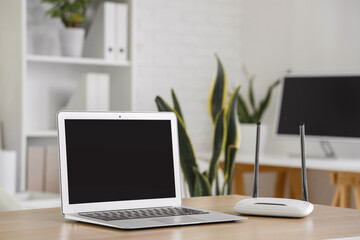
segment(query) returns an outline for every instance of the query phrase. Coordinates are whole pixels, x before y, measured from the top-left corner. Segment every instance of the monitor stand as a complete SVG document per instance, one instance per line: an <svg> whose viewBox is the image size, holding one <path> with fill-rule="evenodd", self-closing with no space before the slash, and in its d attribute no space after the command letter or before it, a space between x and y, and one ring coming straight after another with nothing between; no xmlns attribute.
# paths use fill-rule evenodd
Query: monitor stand
<svg viewBox="0 0 360 240"><path fill-rule="evenodd" d="M325 155L325 158L330 158L335 159L337 158L334 150L330 143L331 142L325 141L320 141L320 145Z"/></svg>

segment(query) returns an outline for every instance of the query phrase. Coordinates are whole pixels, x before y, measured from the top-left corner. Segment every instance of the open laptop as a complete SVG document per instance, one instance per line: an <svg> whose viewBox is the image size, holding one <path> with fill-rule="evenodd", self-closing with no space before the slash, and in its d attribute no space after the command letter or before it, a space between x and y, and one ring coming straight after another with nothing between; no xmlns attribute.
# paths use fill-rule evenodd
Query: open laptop
<svg viewBox="0 0 360 240"><path fill-rule="evenodd" d="M168 112L142 113L87 112L58 112L58 129L60 160L61 189L62 211L65 218L95 224L124 229L134 229L180 225L235 221L247 219L243 217L187 207L182 207L177 121L175 114Z"/></svg>

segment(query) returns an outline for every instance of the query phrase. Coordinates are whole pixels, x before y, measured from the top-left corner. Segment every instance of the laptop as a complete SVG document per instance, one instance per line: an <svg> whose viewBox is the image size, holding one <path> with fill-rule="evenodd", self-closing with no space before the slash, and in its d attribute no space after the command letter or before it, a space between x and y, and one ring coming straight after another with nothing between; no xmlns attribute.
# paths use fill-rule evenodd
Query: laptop
<svg viewBox="0 0 360 240"><path fill-rule="evenodd" d="M246 219L244 217L182 206L178 138L176 114L169 112L141 113L124 112L59 112L57 117L60 160L61 191L62 211L65 218L83 222L123 229L135 229L208 223L236 221Z"/></svg>

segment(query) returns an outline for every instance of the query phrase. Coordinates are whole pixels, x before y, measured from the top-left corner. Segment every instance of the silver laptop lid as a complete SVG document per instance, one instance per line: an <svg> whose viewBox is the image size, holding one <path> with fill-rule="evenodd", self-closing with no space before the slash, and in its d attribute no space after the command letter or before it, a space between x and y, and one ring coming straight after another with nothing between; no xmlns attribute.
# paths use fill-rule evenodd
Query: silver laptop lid
<svg viewBox="0 0 360 240"><path fill-rule="evenodd" d="M95 112L58 112L58 131L60 160L61 194L63 214L82 212L149 207L174 206L181 206L181 193L177 123L175 114L162 112L150 113Z"/></svg>

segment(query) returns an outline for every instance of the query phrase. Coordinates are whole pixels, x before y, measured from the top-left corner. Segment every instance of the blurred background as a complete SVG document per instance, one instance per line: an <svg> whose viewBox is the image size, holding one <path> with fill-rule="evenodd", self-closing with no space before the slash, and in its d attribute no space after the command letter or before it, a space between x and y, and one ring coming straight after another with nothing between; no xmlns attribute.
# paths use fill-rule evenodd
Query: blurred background
<svg viewBox="0 0 360 240"><path fill-rule="evenodd" d="M171 98L170 89L174 89L181 105L188 131L196 152L203 157L212 151L212 124L208 109L208 102L210 85L216 71L215 53L220 57L227 75L229 93L240 85L240 93L247 99L249 83L243 73L243 65L256 77L253 83L256 103L260 101L266 94L270 85L283 76L287 70L304 73L360 72L360 2L355 0L344 1L330 0L170 0L93 1L88 7L86 21L81 25L84 30L84 47L80 56L65 56L61 44L66 41L58 33L65 28L61 19L46 14L52 4L38 0L0 0L0 112L2 148L10 154L7 167L16 171L5 180L11 193L29 190L46 193L59 191L55 180L49 177L52 171L56 172L57 159L55 121L56 112L62 109L88 110L139 111L157 111L154 99L158 94L170 102ZM279 138L275 133L277 110L281 87L276 87L262 121L268 128L262 156L273 155L287 156L300 153L299 138ZM327 171L309 169L308 178L310 202L330 205L335 192L335 186L331 185ZM360 157L359 142L335 142L331 143L338 156L356 158ZM93 78L101 79L104 90L92 94L103 101L102 105L89 106L82 85L91 85L93 89L102 87L90 84ZM263 172L260 179L260 196L273 196L276 176L274 172ZM318 141L307 141L307 155L324 155ZM252 173L245 173L245 194L251 194L252 184ZM109 54L106 43L114 43L114 50ZM125 14L124 18L117 16L121 10ZM123 47L117 54L117 43ZM242 135L242 141L247 142L246 137ZM110 7L103 2L113 3ZM241 159L241 149L238 154Z"/></svg>

